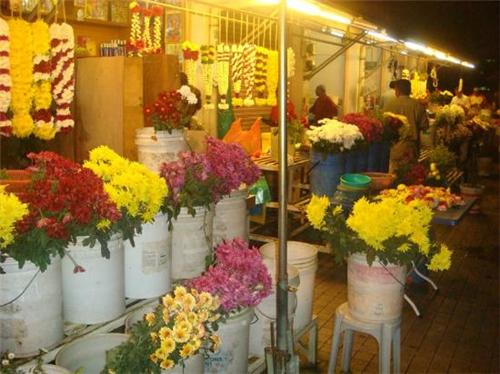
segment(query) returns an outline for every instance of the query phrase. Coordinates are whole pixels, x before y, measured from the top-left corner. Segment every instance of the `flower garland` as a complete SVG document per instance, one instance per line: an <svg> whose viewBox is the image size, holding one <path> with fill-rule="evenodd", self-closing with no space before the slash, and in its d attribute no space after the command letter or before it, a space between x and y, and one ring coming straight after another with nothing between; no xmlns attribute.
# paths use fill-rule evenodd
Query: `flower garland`
<svg viewBox="0 0 500 374"><path fill-rule="evenodd" d="M71 106L74 95L74 37L73 28L66 22L61 24L52 24L49 29L51 39L52 53L51 65L52 93L56 106L56 113L55 120L57 131L67 131L74 126L74 122L71 112Z"/></svg>
<svg viewBox="0 0 500 374"><path fill-rule="evenodd" d="M144 51L148 53L152 51L153 47L153 44L151 36L151 28L150 28L152 12L148 9L143 9L142 11L143 15L143 19L144 25L143 30L142 39L144 42Z"/></svg>
<svg viewBox="0 0 500 374"><path fill-rule="evenodd" d="M234 44L231 48L232 53L231 62L231 71L232 93L232 104L237 107L243 105L243 99L241 98L242 80L244 59L243 58L243 46Z"/></svg>
<svg viewBox="0 0 500 374"><path fill-rule="evenodd" d="M10 72L11 72L10 59L10 37L9 26L7 22L0 17L0 135L10 136L12 129L12 124L7 114L11 101L11 92L12 82Z"/></svg>
<svg viewBox="0 0 500 374"><path fill-rule="evenodd" d="M245 97L242 103L246 106L250 106L254 105L253 93L255 82L255 76L256 54L257 50L255 45L245 44L243 51L244 58L243 79L244 84L245 88Z"/></svg>
<svg viewBox="0 0 500 374"><path fill-rule="evenodd" d="M220 97L220 102L218 105L219 109L225 110L229 108L227 101L227 94L229 86L229 72L230 50L230 46L222 43L217 45L217 57L216 76L216 80Z"/></svg>
<svg viewBox="0 0 500 374"><path fill-rule="evenodd" d="M10 45L11 49L11 76L12 80L11 101L11 108L13 113L12 124L12 130L14 135L21 138L27 137L32 133L34 125L30 112L33 94L32 90L33 70L33 52L32 33L30 24L24 20L16 19L12 19L8 22L10 29L11 41Z"/></svg>
<svg viewBox="0 0 500 374"><path fill-rule="evenodd" d="M266 93L267 71L268 51L265 47L257 47L256 55L255 78L255 88L257 96L255 99L256 105L263 106L267 104L267 99L265 96Z"/></svg>
<svg viewBox="0 0 500 374"><path fill-rule="evenodd" d="M213 77L215 58L215 52L216 54L215 46L211 45L201 45L201 57L203 80L203 84L205 96L205 102L204 107L207 109L213 109L214 105L211 103L213 92Z"/></svg>
<svg viewBox="0 0 500 374"><path fill-rule="evenodd" d="M184 62L185 72L187 76L189 84L195 81L196 66L196 62L199 57L199 45L190 41L186 41L182 43L182 47Z"/></svg>
<svg viewBox="0 0 500 374"><path fill-rule="evenodd" d="M292 79L295 75L296 69L295 67L296 63L296 59L294 50L290 47L288 47L287 50L287 77Z"/></svg>
<svg viewBox="0 0 500 374"><path fill-rule="evenodd" d="M33 78L34 109L33 118L35 122L34 134L40 139L47 140L54 138L57 129L54 125L52 115L50 111L52 100L50 73L50 40L49 27L43 20L38 20L31 25L32 29L32 34L37 37L33 37L33 69L34 73Z"/></svg>
<svg viewBox="0 0 500 374"><path fill-rule="evenodd" d="M161 42L162 38L162 17L164 12L163 7L155 6L151 10L153 17L153 34L152 49L152 53L157 54L161 54L162 52Z"/></svg>
<svg viewBox="0 0 500 374"><path fill-rule="evenodd" d="M270 50L268 54L267 71L268 69L267 80L267 93L268 91L267 103L269 106L273 106L277 105L276 90L278 86L279 71L278 58L278 52L274 50Z"/></svg>
<svg viewBox="0 0 500 374"><path fill-rule="evenodd" d="M131 27L128 45L129 55L132 56L137 55L141 57L144 44L141 21L142 8L140 6L136 1L132 1L129 5L130 11L132 15L131 20Z"/></svg>

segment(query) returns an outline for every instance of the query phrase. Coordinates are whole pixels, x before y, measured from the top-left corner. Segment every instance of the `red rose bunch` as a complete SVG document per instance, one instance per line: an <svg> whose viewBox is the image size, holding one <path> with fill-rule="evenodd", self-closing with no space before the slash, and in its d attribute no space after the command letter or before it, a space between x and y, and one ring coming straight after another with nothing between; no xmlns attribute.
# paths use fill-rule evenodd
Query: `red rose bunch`
<svg viewBox="0 0 500 374"><path fill-rule="evenodd" d="M369 117L360 113L350 113L341 117L340 120L342 122L354 125L358 127L364 138L366 143L379 142L382 138L383 130L383 126L381 122L377 119Z"/></svg>
<svg viewBox="0 0 500 374"><path fill-rule="evenodd" d="M144 113L146 118L155 129L157 131L169 131L170 134L173 129L181 129L184 127L189 127L191 120L191 115L189 114L190 106L189 102L185 99L180 91L171 91L167 92L161 92L155 102L151 105L144 107Z"/></svg>

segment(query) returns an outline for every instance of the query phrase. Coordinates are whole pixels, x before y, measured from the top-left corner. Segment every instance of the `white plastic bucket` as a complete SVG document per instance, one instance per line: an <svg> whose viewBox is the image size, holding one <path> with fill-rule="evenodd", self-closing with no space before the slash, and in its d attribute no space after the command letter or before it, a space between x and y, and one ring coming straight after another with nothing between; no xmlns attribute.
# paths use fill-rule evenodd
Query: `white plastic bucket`
<svg viewBox="0 0 500 374"><path fill-rule="evenodd" d="M148 312L152 312L156 309L157 305L158 307L159 299L158 302L145 306L135 311L130 313L126 318L124 323L125 329L125 333L129 333L130 330L133 325L138 322L143 320L145 314L150 313Z"/></svg>
<svg viewBox="0 0 500 374"><path fill-rule="evenodd" d="M173 223L172 238L172 279L190 279L199 276L206 268L206 258L212 250L213 213L204 207L196 207L196 212L194 217L188 213L187 208L182 208L178 217Z"/></svg>
<svg viewBox="0 0 500 374"><path fill-rule="evenodd" d="M82 374L96 374L101 373L106 364L106 352L116 347L126 341L129 337L128 335L116 333L107 333L87 336L74 341L63 347L57 354L55 358L56 365L61 366L73 372L75 372L80 369Z"/></svg>
<svg viewBox="0 0 500 374"><path fill-rule="evenodd" d="M255 308L255 321L251 322L250 329L249 351L251 356L264 357L264 348L271 345L271 322L276 321L276 294L273 290L273 293L261 301ZM297 289L300 285L299 270L294 266L289 264L287 268L289 287ZM297 297L296 292L288 291L288 315L290 322L293 318L297 305ZM275 272L276 266L274 259L264 257L263 261L267 268L273 280L273 286L276 282Z"/></svg>
<svg viewBox="0 0 500 374"><path fill-rule="evenodd" d="M401 316L403 303L403 286L405 282L406 272L405 267L394 264L389 264L385 267L376 260L369 266L366 260L366 255L354 254L348 257L348 272L347 276L348 294L348 301L349 309L353 316L360 320L372 322L391 321L398 319Z"/></svg>
<svg viewBox="0 0 500 374"><path fill-rule="evenodd" d="M184 367L180 366L176 366L170 369L161 371L162 374L204 374L204 359L203 354L196 354L184 362Z"/></svg>
<svg viewBox="0 0 500 374"><path fill-rule="evenodd" d="M225 239L230 240L236 238L240 238L248 242L249 232L249 221L246 200L248 194L247 190L235 190L228 196L223 197L215 206L215 211L213 227L214 246L220 243Z"/></svg>
<svg viewBox="0 0 500 374"><path fill-rule="evenodd" d="M299 331L312 321L312 311L314 295L314 291L315 275L317 270L318 264L317 256L318 250L316 246L306 243L294 241L287 241L287 249L288 263L293 265L299 270L300 278L300 286L297 292L297 309L295 313L295 317L293 327L295 331ZM263 256L269 258L274 258L277 248L277 242L264 244L260 249Z"/></svg>
<svg viewBox="0 0 500 374"><path fill-rule="evenodd" d="M124 242L125 262L125 295L127 298L142 299L158 297L166 293L171 290L170 273L172 237L168 227L167 217L163 214L158 214L153 223L147 223L142 226L142 233L134 237L135 247L132 246L129 241Z"/></svg>
<svg viewBox="0 0 500 374"><path fill-rule="evenodd" d="M68 251L77 264L82 266L86 271L74 273L74 264L66 255L62 262L63 284L63 308L65 321L84 324L93 324L109 321L119 316L125 312L124 271L124 262L123 243L120 236L116 235L107 243L110 253L110 260L101 256L101 247L98 242L93 248L83 246L78 238L77 245L68 245Z"/></svg>
<svg viewBox="0 0 500 374"><path fill-rule="evenodd" d="M249 341L250 323L254 315L252 308L245 308L245 309L229 318L224 323L219 324L219 328L216 333L220 336L222 343L220 349L217 353L211 354L205 359L205 364L204 373L219 374L248 373Z"/></svg>
<svg viewBox="0 0 500 374"><path fill-rule="evenodd" d="M72 374L72 372L62 367L54 365L46 364L45 364L40 367L43 369L43 373L46 374ZM37 369L36 366L32 365L28 367L23 366L18 369L20 369L22 373L28 374L39 373L39 371L34 371Z"/></svg>
<svg viewBox="0 0 500 374"><path fill-rule="evenodd" d="M17 297L26 289L23 295L10 304L0 308L0 352L10 351L18 357L26 357L38 354L40 349L50 348L58 344L64 337L62 311L62 294L61 261L60 257L54 257L45 272L37 274L38 268L30 262L26 262L23 268L19 269L18 262L8 257L1 265L6 274L0 274L0 305L9 302Z"/></svg>
<svg viewBox="0 0 500 374"><path fill-rule="evenodd" d="M154 127L144 127L136 130L136 138L135 142L137 146L138 154L138 161L143 164L151 170L159 173L161 164L165 162L171 162L177 160L179 152L188 150L188 146L184 134L184 130L172 130L171 134L166 131L158 131L155 133Z"/></svg>

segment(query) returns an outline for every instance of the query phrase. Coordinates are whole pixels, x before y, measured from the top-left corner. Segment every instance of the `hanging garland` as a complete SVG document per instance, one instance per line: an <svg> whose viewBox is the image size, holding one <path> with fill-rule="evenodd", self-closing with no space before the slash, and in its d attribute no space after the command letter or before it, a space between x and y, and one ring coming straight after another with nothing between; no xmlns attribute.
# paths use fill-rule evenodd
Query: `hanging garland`
<svg viewBox="0 0 500 374"><path fill-rule="evenodd" d="M30 112L33 94L32 91L33 69L33 45L31 27L29 23L23 20L17 19L12 19L8 22L10 30L11 72L12 85L11 94L11 108L13 113L12 124L12 133L16 136L21 138L28 137L33 131L34 124Z"/></svg>
<svg viewBox="0 0 500 374"><path fill-rule="evenodd" d="M241 97L242 81L244 60L243 57L243 46L239 44L238 45L234 44L231 48L232 52L231 63L231 71L232 93L232 105L238 107L243 105L243 100Z"/></svg>
<svg viewBox="0 0 500 374"><path fill-rule="evenodd" d="M155 6L151 8L153 19L153 35L152 54L161 54L162 52L161 42L162 38L162 17L164 12L163 7Z"/></svg>
<svg viewBox="0 0 500 374"><path fill-rule="evenodd" d="M218 88L220 98L220 102L217 107L222 110L225 110L229 108L227 101L227 94L229 86L229 69L230 53L231 49L229 45L225 44L217 44L217 54L216 77L216 81Z"/></svg>
<svg viewBox="0 0 500 374"><path fill-rule="evenodd" d="M295 75L295 69L296 61L295 54L294 50L290 47L288 47L287 50L287 77L292 79Z"/></svg>
<svg viewBox="0 0 500 374"><path fill-rule="evenodd" d="M56 104L56 111L55 122L58 131L68 131L74 124L71 112L71 106L74 95L74 37L73 28L67 23L61 24L52 24L49 29L51 39L52 53L51 66L52 92L53 98Z"/></svg>
<svg viewBox="0 0 500 374"><path fill-rule="evenodd" d="M10 72L11 72L10 59L10 39L9 26L7 22L0 18L0 135L9 136L12 131L12 125L10 120L7 115L8 110L11 102L11 90L12 84Z"/></svg>
<svg viewBox="0 0 500 374"><path fill-rule="evenodd" d="M275 106L277 103L276 90L278 86L279 71L278 58L278 51L271 50L268 54L267 71L268 69L267 80L267 91L268 95L267 100L267 105L271 106Z"/></svg>
<svg viewBox="0 0 500 374"><path fill-rule="evenodd" d="M212 102L213 88L213 71L215 60L215 52L216 54L215 46L211 45L201 45L201 57L203 80L203 87L205 95L205 102L204 107L207 109L213 109L214 107Z"/></svg>
<svg viewBox="0 0 500 374"><path fill-rule="evenodd" d="M251 106L255 104L253 98L253 93L255 81L255 74L256 52L256 45L245 44L243 51L244 58L243 79L244 84L245 88L245 97L242 103L246 106Z"/></svg>
<svg viewBox="0 0 500 374"><path fill-rule="evenodd" d="M143 28L142 40L144 41L144 50L146 53L150 53L153 49L153 44L151 36L151 23L152 11L149 9L142 9L144 27Z"/></svg>
<svg viewBox="0 0 500 374"><path fill-rule="evenodd" d="M33 117L35 126L34 133L39 139L48 140L54 138L56 131L53 121L52 115L50 110L52 101L50 74L50 42L49 27L43 20L38 20L31 25L33 37L33 84L34 106L34 112Z"/></svg>
<svg viewBox="0 0 500 374"><path fill-rule="evenodd" d="M185 72L188 78L188 82L193 85L196 75L196 62L199 57L199 45L190 41L186 41L182 44L182 48L184 61Z"/></svg>
<svg viewBox="0 0 500 374"><path fill-rule="evenodd" d="M256 50L255 80L255 88L256 94L255 103L260 106L263 106L267 104L266 92L267 74L267 67L268 51L266 48L258 46Z"/></svg>
<svg viewBox="0 0 500 374"><path fill-rule="evenodd" d="M130 56L141 56L144 48L144 44L141 21L142 9L136 1L132 1L129 5L130 10L131 14L131 26L129 39L127 48Z"/></svg>

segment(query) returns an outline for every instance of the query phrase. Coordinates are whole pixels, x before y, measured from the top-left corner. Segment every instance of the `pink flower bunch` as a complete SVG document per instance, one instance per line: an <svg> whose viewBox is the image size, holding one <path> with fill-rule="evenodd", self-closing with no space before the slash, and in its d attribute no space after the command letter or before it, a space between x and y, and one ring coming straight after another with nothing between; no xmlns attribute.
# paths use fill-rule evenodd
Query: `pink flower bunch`
<svg viewBox="0 0 500 374"><path fill-rule="evenodd" d="M272 279L267 269L257 248L253 247L249 247L248 243L238 237L230 241L225 241L218 246L215 250L215 262L205 273L198 277L188 281L187 286L202 291L208 292L219 297L221 301L221 305L224 311L228 312L236 310L240 308L251 307L258 304L272 292Z"/></svg>
<svg viewBox="0 0 500 374"><path fill-rule="evenodd" d="M250 185L256 182L261 174L260 170L239 144L233 143L227 143L212 137L208 137L207 144L207 151L206 155L212 171L219 180L216 190L220 195L227 195L233 190L238 189L242 183Z"/></svg>
<svg viewBox="0 0 500 374"><path fill-rule="evenodd" d="M166 180L170 193L168 199L172 206L177 207L186 207L189 209L198 206L206 206L219 200L220 196L215 190L218 180L212 171L210 162L205 154L198 154L193 152L185 151L179 153L179 160L162 164L160 171L161 176Z"/></svg>
<svg viewBox="0 0 500 374"><path fill-rule="evenodd" d="M378 119L372 118L360 113L350 113L341 117L340 121L354 125L358 127L363 136L365 140L368 144L382 140L383 129L383 125Z"/></svg>

